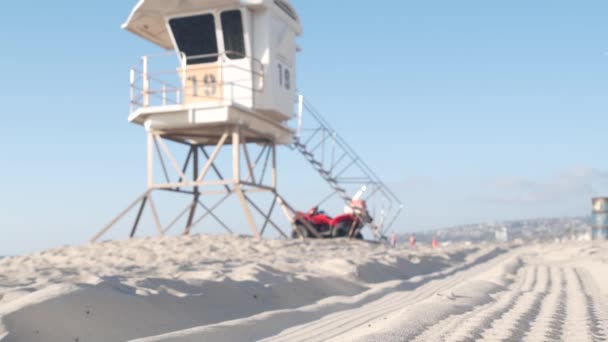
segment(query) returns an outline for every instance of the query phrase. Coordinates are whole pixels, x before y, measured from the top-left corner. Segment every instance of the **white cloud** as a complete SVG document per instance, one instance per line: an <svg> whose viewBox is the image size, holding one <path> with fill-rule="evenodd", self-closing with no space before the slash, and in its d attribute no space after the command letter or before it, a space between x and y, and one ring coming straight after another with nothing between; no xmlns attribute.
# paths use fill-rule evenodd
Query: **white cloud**
<svg viewBox="0 0 608 342"><path fill-rule="evenodd" d="M589 214L591 210L591 196L608 196L608 172L589 167L579 166L556 172L539 178L525 177L512 177L496 179L489 181L466 179L433 179L426 177L415 177L391 186L404 203L406 210L403 216L398 220L397 228L409 231L483 222L551 217L580 216Z"/></svg>
<svg viewBox="0 0 608 342"><path fill-rule="evenodd" d="M588 167L574 167L564 171L558 172L544 180L518 177L498 179L488 184L483 193L476 196L477 200L493 202L498 204L521 205L548 204L555 204L561 202L569 202L573 200L588 199L593 196L601 195L606 190L608 183L608 172L595 169Z"/></svg>

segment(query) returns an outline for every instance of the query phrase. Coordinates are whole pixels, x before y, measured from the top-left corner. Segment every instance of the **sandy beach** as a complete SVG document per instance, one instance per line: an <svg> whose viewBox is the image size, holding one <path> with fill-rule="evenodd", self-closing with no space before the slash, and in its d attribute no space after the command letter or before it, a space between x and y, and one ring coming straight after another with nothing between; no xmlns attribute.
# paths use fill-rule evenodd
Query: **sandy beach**
<svg viewBox="0 0 608 342"><path fill-rule="evenodd" d="M2 239L0 245L0 342L336 342L495 342L608 342L608 165L606 143L608 76L608 1L421 1L179 0L75 1L5 1L2 21L2 132L0 140Z"/></svg>
<svg viewBox="0 0 608 342"><path fill-rule="evenodd" d="M26 256L0 259L0 341L212 341L382 341L539 340L596 341L605 339L608 326L608 289L604 286L608 269L608 254L605 247L581 243L526 246L456 245L434 249L422 246L413 250L408 247L395 248L367 242L343 240L306 241L279 241L227 236L194 236L186 237L148 238L60 248Z"/></svg>

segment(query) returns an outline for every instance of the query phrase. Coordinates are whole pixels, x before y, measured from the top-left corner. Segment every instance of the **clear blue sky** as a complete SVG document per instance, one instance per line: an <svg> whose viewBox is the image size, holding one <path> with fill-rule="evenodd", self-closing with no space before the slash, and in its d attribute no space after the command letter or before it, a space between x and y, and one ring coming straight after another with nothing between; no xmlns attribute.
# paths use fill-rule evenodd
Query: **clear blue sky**
<svg viewBox="0 0 608 342"><path fill-rule="evenodd" d="M590 208L589 197L607 190L608 169L606 133L608 126L608 2L599 0L419 1L293 1L305 25L299 64L299 88L394 189L408 206L397 228L404 232L480 221L588 214ZM0 14L2 131L0 138L0 216L0 255L19 253L84 241L145 187L145 140L142 128L128 123L128 70L142 54L157 53L158 49L119 28L136 1L57 1L35 3L10 1ZM282 176L289 193L296 193L305 203L308 183L320 182L312 173L291 172ZM300 156L285 151L281 153L282 164L300 163Z"/></svg>

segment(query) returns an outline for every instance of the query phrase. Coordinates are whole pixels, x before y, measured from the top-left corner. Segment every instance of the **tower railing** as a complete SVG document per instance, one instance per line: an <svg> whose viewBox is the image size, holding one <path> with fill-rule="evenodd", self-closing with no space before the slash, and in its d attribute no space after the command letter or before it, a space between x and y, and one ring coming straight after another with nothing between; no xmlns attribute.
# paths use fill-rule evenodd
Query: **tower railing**
<svg viewBox="0 0 608 342"><path fill-rule="evenodd" d="M190 56L181 55L179 68L175 66L175 53L142 56L138 64L130 69L130 113L134 112L141 108L175 105L181 105L185 103L185 97L192 94L206 102L228 105L237 102L253 100L254 94L264 91L264 65L257 59L246 56L234 51L228 51L221 53ZM187 73L188 61L203 58L218 58L216 63L203 64L211 71L216 71L219 75L219 80L201 80L201 86L188 80ZM238 61L246 60L249 67L244 67L235 63L227 63L227 57L233 58L238 55ZM198 90L205 87L214 87L222 90L213 94L204 92L197 94ZM237 74L240 76L225 82L227 73Z"/></svg>
<svg viewBox="0 0 608 342"><path fill-rule="evenodd" d="M358 193L362 193L362 197L367 203L375 220L371 227L374 234L377 238L382 238L395 222L403 210L403 205L397 196L393 192L362 159L354 149L341 137L313 106L310 102L299 96L297 104L298 108L298 124L293 146L298 150L328 184L332 191L317 203L317 206L321 206L332 199L338 198L348 206L352 198Z"/></svg>

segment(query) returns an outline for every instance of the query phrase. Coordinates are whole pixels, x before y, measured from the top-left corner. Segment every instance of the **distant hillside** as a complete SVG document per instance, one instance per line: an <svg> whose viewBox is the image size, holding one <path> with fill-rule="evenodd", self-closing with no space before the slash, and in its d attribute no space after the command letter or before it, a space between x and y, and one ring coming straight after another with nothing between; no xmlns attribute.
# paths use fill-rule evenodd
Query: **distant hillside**
<svg viewBox="0 0 608 342"><path fill-rule="evenodd" d="M517 239L521 239L524 241L546 241L588 233L590 230L590 217L576 217L574 218L551 218L509 221L503 222L474 224L458 226L440 229L439 230L416 233L417 240L423 242L430 242L435 235L442 242L450 241L455 242L469 241L474 242L484 242L495 241L495 234L497 230L503 227L507 228L510 240Z"/></svg>

